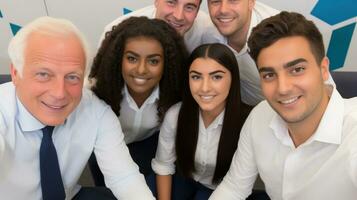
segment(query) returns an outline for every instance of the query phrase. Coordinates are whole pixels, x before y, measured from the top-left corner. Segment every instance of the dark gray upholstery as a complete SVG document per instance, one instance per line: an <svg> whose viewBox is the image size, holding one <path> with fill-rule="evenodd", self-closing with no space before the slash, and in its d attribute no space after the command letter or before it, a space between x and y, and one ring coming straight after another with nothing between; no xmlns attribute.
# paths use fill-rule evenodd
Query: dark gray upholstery
<svg viewBox="0 0 357 200"><path fill-rule="evenodd" d="M11 81L11 76L7 74L0 74L0 84Z"/></svg>
<svg viewBox="0 0 357 200"><path fill-rule="evenodd" d="M333 71L335 72L331 72L331 74L336 84L337 89L344 98L348 98L355 97L357 96L357 72L337 72Z"/></svg>

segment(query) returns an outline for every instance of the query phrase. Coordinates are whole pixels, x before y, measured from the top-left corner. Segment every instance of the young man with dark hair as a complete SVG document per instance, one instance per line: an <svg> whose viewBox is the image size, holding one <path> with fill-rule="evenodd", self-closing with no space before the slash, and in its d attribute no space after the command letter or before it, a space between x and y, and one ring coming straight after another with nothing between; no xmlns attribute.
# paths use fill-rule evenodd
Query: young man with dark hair
<svg viewBox="0 0 357 200"><path fill-rule="evenodd" d="M321 33L313 23L300 14L283 12L277 15L262 21L252 32L248 42L250 53L257 65L261 81L262 90L266 100L257 105L252 111L242 129L238 146L229 171L210 199L245 199L250 193L258 173L265 184L266 190L271 199L308 200L314 200L318 199L331 200L341 199L346 200L354 200L357 196L357 98L343 99L337 90L331 85L325 83L329 76L329 62L325 54Z"/></svg>

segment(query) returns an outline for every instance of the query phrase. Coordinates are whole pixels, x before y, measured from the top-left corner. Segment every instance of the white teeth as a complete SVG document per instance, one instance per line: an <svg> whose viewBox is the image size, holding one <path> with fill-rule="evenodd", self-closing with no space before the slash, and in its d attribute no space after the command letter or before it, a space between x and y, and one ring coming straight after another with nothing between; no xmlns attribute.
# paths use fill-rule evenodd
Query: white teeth
<svg viewBox="0 0 357 200"><path fill-rule="evenodd" d="M221 22L226 23L230 22L234 19L232 18L219 18L218 20Z"/></svg>
<svg viewBox="0 0 357 200"><path fill-rule="evenodd" d="M209 100L213 98L215 96L211 95L202 95L201 98L205 100Z"/></svg>
<svg viewBox="0 0 357 200"><path fill-rule="evenodd" d="M182 27L182 25L180 24L176 24L178 23L171 22L170 24L175 27Z"/></svg>
<svg viewBox="0 0 357 200"><path fill-rule="evenodd" d="M147 80L148 79L140 78L134 78L134 81L139 84L144 84Z"/></svg>
<svg viewBox="0 0 357 200"><path fill-rule="evenodd" d="M295 102L298 98L299 97L294 97L294 98L282 101L279 101L283 104L289 104Z"/></svg>
<svg viewBox="0 0 357 200"><path fill-rule="evenodd" d="M48 106L55 109L60 109L62 107L60 106Z"/></svg>
<svg viewBox="0 0 357 200"><path fill-rule="evenodd" d="M48 107L54 109L61 109L65 106L57 106L46 104L44 104Z"/></svg>

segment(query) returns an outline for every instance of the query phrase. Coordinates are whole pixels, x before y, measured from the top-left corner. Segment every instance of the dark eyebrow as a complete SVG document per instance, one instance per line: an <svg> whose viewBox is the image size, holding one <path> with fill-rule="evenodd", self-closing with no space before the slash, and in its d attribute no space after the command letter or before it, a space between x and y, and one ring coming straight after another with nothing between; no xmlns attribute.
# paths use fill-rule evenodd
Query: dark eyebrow
<svg viewBox="0 0 357 200"><path fill-rule="evenodd" d="M132 54L137 57L140 55L132 51L127 51L125 52L123 53L126 54Z"/></svg>
<svg viewBox="0 0 357 200"><path fill-rule="evenodd" d="M194 6L196 8L199 6L193 3L189 3L184 6Z"/></svg>
<svg viewBox="0 0 357 200"><path fill-rule="evenodd" d="M140 57L140 55L132 51L127 51L123 53L126 54L132 54L137 57ZM149 58L158 57L156 56L161 57L163 56L160 54L151 54L147 56Z"/></svg>
<svg viewBox="0 0 357 200"><path fill-rule="evenodd" d="M225 73L223 74L227 73L221 70L215 70L217 71L210 72L209 75L213 75L217 73Z"/></svg>
<svg viewBox="0 0 357 200"><path fill-rule="evenodd" d="M296 65L302 62L307 62L307 60L303 58L298 58L283 65L284 68L288 68ZM258 69L259 73L268 72L273 72L276 70L272 67L262 67Z"/></svg>
<svg viewBox="0 0 357 200"><path fill-rule="evenodd" d="M284 63L284 68L288 68L296 65L297 64L301 63L302 62L307 62L307 60L303 58L299 58L297 59L296 59L285 64Z"/></svg>
<svg viewBox="0 0 357 200"><path fill-rule="evenodd" d="M217 71L210 72L209 75L213 75L217 73L225 73L223 74L227 73L221 70L215 70ZM188 73L192 73L201 74L199 75L203 74L194 70L193 70Z"/></svg>
<svg viewBox="0 0 357 200"><path fill-rule="evenodd" d="M275 71L273 67L262 67L258 69L259 73L270 72L271 72Z"/></svg>
<svg viewBox="0 0 357 200"><path fill-rule="evenodd" d="M192 73L201 74L199 75L203 74L194 70L193 70L189 72L190 74Z"/></svg>
<svg viewBox="0 0 357 200"><path fill-rule="evenodd" d="M146 56L149 58L158 57L162 57L162 55L160 54L153 54Z"/></svg>

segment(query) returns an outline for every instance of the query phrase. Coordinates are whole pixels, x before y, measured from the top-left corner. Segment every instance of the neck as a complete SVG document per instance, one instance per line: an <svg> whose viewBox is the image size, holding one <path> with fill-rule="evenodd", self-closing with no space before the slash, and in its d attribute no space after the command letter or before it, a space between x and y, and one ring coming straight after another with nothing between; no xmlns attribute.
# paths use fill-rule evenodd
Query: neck
<svg viewBox="0 0 357 200"><path fill-rule="evenodd" d="M227 37L227 41L229 46L233 48L235 51L239 53L244 47L247 41L248 34L251 21L251 14L249 18L242 28L239 29L235 32Z"/></svg>
<svg viewBox="0 0 357 200"><path fill-rule="evenodd" d="M212 112L208 112L202 111L201 114L205 128L209 127L209 126L218 116L221 112L216 113Z"/></svg>
<svg viewBox="0 0 357 200"><path fill-rule="evenodd" d="M141 107L146 100L150 95L152 91L152 90L148 92L144 93L137 93L133 92L128 88L129 93L135 102L139 109Z"/></svg>
<svg viewBox="0 0 357 200"><path fill-rule="evenodd" d="M229 37L227 38L228 44L231 47L238 53L242 50L246 43L246 34L245 37L237 38L239 37L234 38L236 37Z"/></svg>

